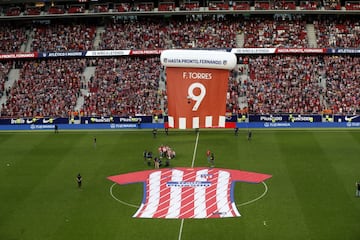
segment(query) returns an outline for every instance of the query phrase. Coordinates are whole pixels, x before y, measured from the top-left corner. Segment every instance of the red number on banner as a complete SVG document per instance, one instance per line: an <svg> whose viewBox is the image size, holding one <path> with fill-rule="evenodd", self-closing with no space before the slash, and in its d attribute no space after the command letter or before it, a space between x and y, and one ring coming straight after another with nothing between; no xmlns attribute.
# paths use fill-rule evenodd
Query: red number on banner
<svg viewBox="0 0 360 240"><path fill-rule="evenodd" d="M192 100L196 101L192 109L192 111L197 111L197 110L206 94L206 89L204 85L200 83L196 82L190 85L188 89L188 98L192 99ZM200 91L199 95L195 95L193 90L197 88L201 90Z"/></svg>

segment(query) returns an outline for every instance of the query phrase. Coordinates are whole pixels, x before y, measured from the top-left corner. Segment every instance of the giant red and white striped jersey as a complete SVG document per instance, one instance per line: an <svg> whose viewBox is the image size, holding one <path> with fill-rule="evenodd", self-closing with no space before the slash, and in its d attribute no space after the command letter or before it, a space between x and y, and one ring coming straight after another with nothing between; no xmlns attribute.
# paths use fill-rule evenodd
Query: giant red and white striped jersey
<svg viewBox="0 0 360 240"><path fill-rule="evenodd" d="M214 218L235 217L240 216L235 204L233 196L233 187L235 182L239 181L253 183L259 183L271 177L271 175L227 169L211 168L168 168L164 169L160 169L136 172L107 177L111 180L119 184L125 184L137 182L144 182L144 196L141 205L133 217L142 218Z"/></svg>

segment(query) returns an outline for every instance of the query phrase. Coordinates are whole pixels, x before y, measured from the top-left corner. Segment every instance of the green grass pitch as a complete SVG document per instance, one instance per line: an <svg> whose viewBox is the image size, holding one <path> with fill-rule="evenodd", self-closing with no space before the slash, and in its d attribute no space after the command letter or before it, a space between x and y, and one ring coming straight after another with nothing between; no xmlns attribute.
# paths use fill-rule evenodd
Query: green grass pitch
<svg viewBox="0 0 360 240"><path fill-rule="evenodd" d="M360 198L355 198L355 182L360 180L360 130L253 130L253 140L248 142L245 130L239 130L239 136L234 136L233 130L200 130L197 147L195 149L196 135L195 131L171 131L167 137L160 129L157 138L153 138L151 130L119 131L64 131L57 134L50 132L0 132L0 240L69 240L76 239L91 240L140 239L153 240L172 239L176 240L211 239L283 240L306 239L327 240L331 239L354 240L360 239ZM171 167L207 166L205 151L209 148L216 154L215 166L219 168L227 168L271 174L265 185L259 184L235 183L235 201L242 216L238 218L218 219L171 219L136 219L132 218L143 197L143 185L138 183L113 187L113 197L110 193L110 189L113 184L106 177L123 173L149 169L143 162L142 154L145 149L155 151L160 144L167 144L176 151L176 159L171 162ZM79 191L75 178L79 172L83 177L83 188ZM95 135L97 139L97 145L92 144Z"/></svg>

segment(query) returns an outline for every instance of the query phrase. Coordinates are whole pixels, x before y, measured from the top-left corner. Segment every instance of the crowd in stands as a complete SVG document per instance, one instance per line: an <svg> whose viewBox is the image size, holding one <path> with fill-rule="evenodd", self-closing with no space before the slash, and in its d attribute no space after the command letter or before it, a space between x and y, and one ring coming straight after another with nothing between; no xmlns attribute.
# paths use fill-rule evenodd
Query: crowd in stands
<svg viewBox="0 0 360 240"><path fill-rule="evenodd" d="M279 0L269 1L263 0L259 0L261 1L255 1L254 6L255 9L258 10L295 10L296 8L296 3L295 1L287 0L289 1Z"/></svg>
<svg viewBox="0 0 360 240"><path fill-rule="evenodd" d="M255 1L254 8L256 10L269 10L270 6L270 5L269 1L257 1L256 3Z"/></svg>
<svg viewBox="0 0 360 240"><path fill-rule="evenodd" d="M5 83L6 83L8 79L8 75L12 66L12 62L10 61L6 61L8 62L0 62L0 100L4 94L7 95L7 89L5 89Z"/></svg>
<svg viewBox="0 0 360 240"><path fill-rule="evenodd" d="M210 1L208 5L208 9L211 10L229 10L229 6L228 2L222 1Z"/></svg>
<svg viewBox="0 0 360 240"><path fill-rule="evenodd" d="M360 59L355 56L310 56L276 55L274 56L267 56L249 57L249 69L250 67L249 79L242 84L239 94L245 93L248 101L249 112L256 114L287 113L294 113L309 114L320 113L326 110L330 110L333 114L346 114L351 115L360 112ZM322 77L326 80L324 85L321 84Z"/></svg>
<svg viewBox="0 0 360 240"><path fill-rule="evenodd" d="M345 4L345 9L349 11L356 10L360 10L360 2L358 1L346 1Z"/></svg>
<svg viewBox="0 0 360 240"><path fill-rule="evenodd" d="M321 8L322 4L320 0L309 0L307 1L300 1L300 5L299 6L300 10L317 10Z"/></svg>
<svg viewBox="0 0 360 240"><path fill-rule="evenodd" d="M229 16L207 17L189 16L180 18L156 18L122 19L115 22L108 22L105 26L105 30L101 35L98 50L121 49L157 49L180 48L223 48L246 47L288 47L293 48L314 47L309 43L306 28L307 19L300 16L292 19L284 18L265 17L233 18ZM55 24L35 24L29 34L33 36L30 51L66 51L93 50L96 34L96 26L88 23L59 23ZM313 20L318 47L338 47L357 48L360 44L360 18L355 17L317 18ZM27 44L26 26L18 27L5 24L0 27L0 52L19 52L22 45ZM239 46L237 39L243 33L244 41L243 46Z"/></svg>
<svg viewBox="0 0 360 240"><path fill-rule="evenodd" d="M277 113L318 113L322 111L320 95L323 91L319 84L319 79L323 71L321 67L323 64L319 57L313 56L274 55L274 56L249 57L250 79L245 83L245 89L250 113L266 114Z"/></svg>
<svg viewBox="0 0 360 240"><path fill-rule="evenodd" d="M24 15L40 15L41 11L41 8L37 7L27 7L25 11L24 10Z"/></svg>
<svg viewBox="0 0 360 240"><path fill-rule="evenodd" d="M11 7L6 10L5 15L8 16L19 16L21 13L21 8L17 6L13 6L15 7Z"/></svg>
<svg viewBox="0 0 360 240"><path fill-rule="evenodd" d="M233 2L233 10L250 10L250 2L244 1L235 1L237 2Z"/></svg>
<svg viewBox="0 0 360 240"><path fill-rule="evenodd" d="M201 9L213 11L234 10L249 10L251 6L256 10L304 10L308 11L315 10L334 10L341 11L343 6L348 11L359 10L360 5L358 0L343 1L337 0L302 0L298 1L292 0L271 0L239 1L224 1L220 0L210 1L185 1L163 0L157 2L145 1L123 1L125 2L98 0L95 1L81 0L77 2L72 0L72 5L66 2L57 1L55 6L55 1L46 1L42 4L22 3L5 6L3 10L0 7L0 12L6 16L19 16L22 14L27 15L54 14L58 15L65 14L103 13L108 12L135 12L166 11L197 11Z"/></svg>
<svg viewBox="0 0 360 240"><path fill-rule="evenodd" d="M148 115L152 115L162 107L160 101L162 97L162 93L159 89L160 62L158 57L142 58L122 57L124 58L104 58L98 59L93 63L96 67L95 75L91 77L88 87L90 93L85 98L83 109L84 114L88 116L123 116Z"/></svg>
<svg viewBox="0 0 360 240"><path fill-rule="evenodd" d="M114 9L115 12L126 12L130 11L131 7L131 4L129 3L117 3L119 4L115 4Z"/></svg>
<svg viewBox="0 0 360 240"><path fill-rule="evenodd" d="M84 13L85 11L85 6L84 4L81 4L77 5L71 5L68 10L69 15L70 14L79 13Z"/></svg>
<svg viewBox="0 0 360 240"><path fill-rule="evenodd" d="M31 61L25 61L20 71L20 79L14 83L13 87L9 91L8 101L2 106L1 117L26 117L45 116L68 117L68 112L73 111L80 93L80 83L83 71L86 66L86 59L71 59L69 60L61 59L55 60Z"/></svg>
<svg viewBox="0 0 360 240"><path fill-rule="evenodd" d="M112 23L108 23L103 34L101 36L101 41L99 45L99 49L160 49L166 47L167 43L170 39L166 31L166 23L159 21L154 21L150 20L124 22Z"/></svg>
<svg viewBox="0 0 360 240"><path fill-rule="evenodd" d="M57 5L49 7L48 12L48 14L64 14L66 11L63 5Z"/></svg>
<svg viewBox="0 0 360 240"><path fill-rule="evenodd" d="M107 3L103 3L105 4L96 4L91 7L91 11L95 13L99 13L108 12L109 10L109 4Z"/></svg>
<svg viewBox="0 0 360 240"><path fill-rule="evenodd" d="M268 17L258 17L254 18L246 19L242 24L242 30L244 34L244 47L260 47L264 48L269 47L294 47L299 48L304 47L308 47L307 34L305 29L306 25L306 20L300 18L291 20L290 19L284 20L276 20L272 18Z"/></svg>
<svg viewBox="0 0 360 240"><path fill-rule="evenodd" d="M239 25L237 21L230 21L224 18L212 19L214 18L205 18L201 20L197 18L175 19L168 21L161 18L144 19L136 21L120 21L115 24L111 23L106 26L105 31L101 37L102 41L99 45L99 49L153 49L176 48L213 48L236 47L236 34L238 33Z"/></svg>
<svg viewBox="0 0 360 240"><path fill-rule="evenodd" d="M272 9L277 10L295 10L296 8L296 2L294 1L275 0L274 1L272 5Z"/></svg>
<svg viewBox="0 0 360 240"><path fill-rule="evenodd" d="M20 27L15 25L5 23L1 23L0 26L0 53L3 52L8 53L19 52L21 48L22 45L26 43L27 39L26 34L26 30L24 27Z"/></svg>
<svg viewBox="0 0 360 240"><path fill-rule="evenodd" d="M238 78L239 73L238 69L234 69L234 70L230 72L230 74L228 84L227 98L226 105L226 112L236 114L239 108L239 100L241 87L241 83Z"/></svg>
<svg viewBox="0 0 360 240"><path fill-rule="evenodd" d="M352 115L357 113L355 112L360 112L360 58L352 56L324 56L324 63L326 67L326 75L327 83L325 95L329 108L335 113Z"/></svg>
<svg viewBox="0 0 360 240"><path fill-rule="evenodd" d="M170 2L172 1L167 2L168 1L164 2L159 2L158 11L175 11L176 5L175 7L175 2Z"/></svg>
<svg viewBox="0 0 360 240"><path fill-rule="evenodd" d="M323 3L324 9L329 10L340 10L341 8L341 4L340 0L323 0Z"/></svg>
<svg viewBox="0 0 360 240"><path fill-rule="evenodd" d="M53 24L49 25L41 24L35 26L33 30L34 35L33 40L31 46L31 51L57 51L80 50L89 50L93 49L93 45L95 38L96 32L96 28L94 25L86 24Z"/></svg>
<svg viewBox="0 0 360 240"><path fill-rule="evenodd" d="M184 2L180 4L180 10L183 11L196 11L200 10L200 6L199 2L195 1L196 2Z"/></svg>
<svg viewBox="0 0 360 240"><path fill-rule="evenodd" d="M335 47L354 48L358 48L360 45L360 18L356 17L341 17L333 18L328 17L313 21L316 32L317 40L318 47Z"/></svg>

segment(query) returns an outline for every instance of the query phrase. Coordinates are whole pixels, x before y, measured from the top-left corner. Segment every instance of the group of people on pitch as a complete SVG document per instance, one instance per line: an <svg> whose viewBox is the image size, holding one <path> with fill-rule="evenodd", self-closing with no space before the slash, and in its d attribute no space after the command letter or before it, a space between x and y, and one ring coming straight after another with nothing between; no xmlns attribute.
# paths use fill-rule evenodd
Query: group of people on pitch
<svg viewBox="0 0 360 240"><path fill-rule="evenodd" d="M149 166L155 165L154 166L155 168L159 168L162 166L166 167L170 166L170 160L174 159L176 156L176 152L168 146L164 145L162 145L158 148L159 156L154 157L152 152L150 151L144 150L143 156L144 160L144 164L145 163ZM163 161L165 158L165 163L163 163Z"/></svg>

